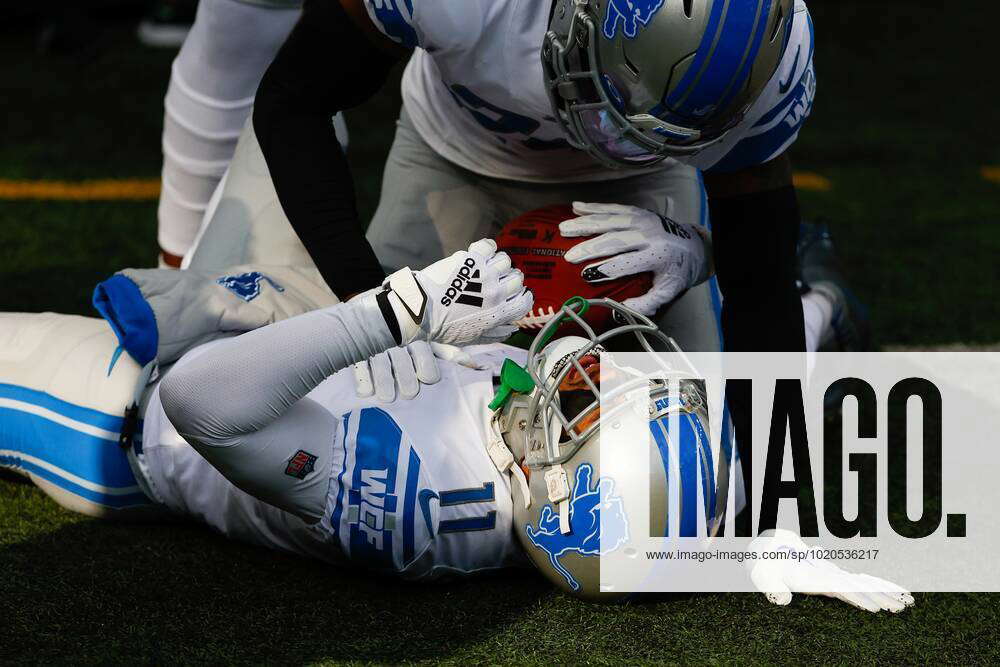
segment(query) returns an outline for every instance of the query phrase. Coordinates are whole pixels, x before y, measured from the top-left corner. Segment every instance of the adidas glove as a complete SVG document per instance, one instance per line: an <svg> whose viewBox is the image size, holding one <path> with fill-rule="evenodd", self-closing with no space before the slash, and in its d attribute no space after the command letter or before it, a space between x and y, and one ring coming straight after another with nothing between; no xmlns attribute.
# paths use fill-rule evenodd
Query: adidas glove
<svg viewBox="0 0 1000 667"><path fill-rule="evenodd" d="M403 345L419 340L457 345L502 341L517 330L510 322L522 318L530 309L534 298L523 286L523 274L512 266L508 254L496 250L496 243L488 238L472 243L468 251L460 251L418 272L405 268L389 276L381 288L355 297L367 308L378 308L397 343Z"/></svg>
<svg viewBox="0 0 1000 667"><path fill-rule="evenodd" d="M581 242L565 253L565 260L574 264L589 262L582 270L581 275L587 282L598 283L638 273L653 272L653 287L644 295L626 300L622 304L651 317L658 308L671 301L687 289L705 281L712 274L710 239L697 226L676 222L645 209L626 205L573 202L573 210L579 217L560 222L559 229L563 237L598 236Z"/></svg>
<svg viewBox="0 0 1000 667"><path fill-rule="evenodd" d="M791 603L793 593L824 596L841 600L853 606L874 613L884 609L896 613L914 604L913 595L889 581L867 575L847 572L828 560L814 557L819 547L808 547L799 536L789 530L779 529L764 532L751 543L751 548L760 556L769 551L769 558L759 557L750 564L752 581L759 591L764 592L770 602L782 606ZM773 558L776 553L787 554L787 558Z"/></svg>
<svg viewBox="0 0 1000 667"><path fill-rule="evenodd" d="M438 363L439 359L448 361L476 369L481 368L469 355L456 346L416 341L404 347L395 347L352 366L357 396L363 398L373 396L383 402L393 402L397 397L408 401L418 395L421 385L433 385L440 381L441 375Z"/></svg>

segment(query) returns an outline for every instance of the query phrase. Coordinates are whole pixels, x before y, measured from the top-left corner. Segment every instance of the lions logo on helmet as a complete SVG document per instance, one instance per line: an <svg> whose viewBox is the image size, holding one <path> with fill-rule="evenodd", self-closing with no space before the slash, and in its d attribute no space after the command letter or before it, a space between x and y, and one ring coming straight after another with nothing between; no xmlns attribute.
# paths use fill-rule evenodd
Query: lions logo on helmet
<svg viewBox="0 0 1000 667"><path fill-rule="evenodd" d="M553 567L565 578L568 585L575 591L580 589L580 584L568 569L561 565L560 558L567 553L573 552L583 556L597 556L612 552L629 540L628 525L622 498L614 493L614 481L606 477L599 478L595 487L590 488L594 470L590 463L583 463L576 470L576 481L570 503L570 532L566 534L561 533L559 517L550 504L543 506L537 530L530 523L525 526L525 533L532 544L546 553Z"/></svg>
<svg viewBox="0 0 1000 667"><path fill-rule="evenodd" d="M631 39L636 37L637 31L637 24L647 25L652 18L663 6L665 0L608 0L608 10L603 27L603 33L607 39L614 39L618 24L622 23L622 31L625 37Z"/></svg>

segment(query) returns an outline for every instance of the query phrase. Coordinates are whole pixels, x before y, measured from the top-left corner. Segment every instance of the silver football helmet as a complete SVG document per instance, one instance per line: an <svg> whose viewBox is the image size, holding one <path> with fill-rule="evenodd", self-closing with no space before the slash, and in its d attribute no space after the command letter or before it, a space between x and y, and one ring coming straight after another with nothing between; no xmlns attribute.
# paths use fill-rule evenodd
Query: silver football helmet
<svg viewBox="0 0 1000 667"><path fill-rule="evenodd" d="M787 46L793 21L794 0L555 0L542 50L543 68L551 104L572 145L589 152L609 166L647 167L669 156L694 155L718 142L740 121L777 70Z"/></svg>
<svg viewBox="0 0 1000 667"><path fill-rule="evenodd" d="M600 356L610 348L651 352L681 352L674 342L646 317L610 299L586 300L575 296L540 332L529 349L526 369L506 359L501 375L501 387L494 400L493 437L487 449L500 470L511 475L515 533L534 564L554 583L570 593L585 597L607 597L616 593L600 590L600 555L628 544L629 530L622 497L628 489L616 487L614 478L601 474L600 447L602 425L613 424L625 410L635 411L639 420L649 419L650 437L636 443L616 463L638 472L647 460L650 472L650 525L666 527L669 459L665 450L672 446L666 420L672 413L693 425L680 433L696 442L676 443L696 453L693 465L711 463L704 385L697 384L693 367L673 368L661 361L650 386L651 374L618 365L609 355ZM580 317L584 309L595 307L610 308L623 324L599 335ZM572 320L587 334L550 340L564 321ZM666 378L679 378L680 396L670 398ZM601 381L614 380L612 389L601 395ZM714 517L717 509L706 501L706 517ZM636 401L632 392L641 391L642 401ZM682 485L686 477L683 470L679 471Z"/></svg>

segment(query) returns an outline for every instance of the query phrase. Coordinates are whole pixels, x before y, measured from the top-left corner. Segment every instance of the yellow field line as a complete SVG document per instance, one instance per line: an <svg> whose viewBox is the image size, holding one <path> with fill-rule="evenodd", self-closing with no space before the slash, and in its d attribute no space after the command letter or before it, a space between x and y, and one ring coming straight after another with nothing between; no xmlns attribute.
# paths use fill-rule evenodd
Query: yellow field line
<svg viewBox="0 0 1000 667"><path fill-rule="evenodd" d="M832 190L833 186L832 182L827 178L817 173L811 172L795 172L793 175L793 182L796 188L809 191L826 192Z"/></svg>
<svg viewBox="0 0 1000 667"><path fill-rule="evenodd" d="M56 181L4 180L0 179L0 199L9 200L58 200L81 201L106 200L151 200L160 197L160 179L136 179L114 180L110 179L74 182Z"/></svg>
<svg viewBox="0 0 1000 667"><path fill-rule="evenodd" d="M108 200L150 200L158 198L160 193L160 179L130 179L118 180L110 179L74 182L38 180L0 180L0 200L58 200L81 201ZM793 177L794 184L799 189L822 192L830 191L833 187L831 181L822 175L811 172L796 172ZM983 167L983 178L1000 182L1000 168Z"/></svg>
<svg viewBox="0 0 1000 667"><path fill-rule="evenodd" d="M985 180L996 183L1000 183L1000 167L994 166L984 166L981 170L981 175Z"/></svg>

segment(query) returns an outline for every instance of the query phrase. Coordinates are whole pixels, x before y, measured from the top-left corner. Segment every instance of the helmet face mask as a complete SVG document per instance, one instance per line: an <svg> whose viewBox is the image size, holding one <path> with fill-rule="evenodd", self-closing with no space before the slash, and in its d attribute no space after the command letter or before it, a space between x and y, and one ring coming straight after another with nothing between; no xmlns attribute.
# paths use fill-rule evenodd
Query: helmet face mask
<svg viewBox="0 0 1000 667"><path fill-rule="evenodd" d="M597 370L604 378L616 370L611 366L600 367L600 355L611 341L620 344L623 339L631 339L631 345L647 352L678 350L677 345L646 317L610 299L587 300L587 307L602 307L612 309L622 324L598 335L583 319L576 309L577 303L568 302L536 336L528 352L527 370L534 380L536 388L530 397L525 418L529 436L523 464L529 468L540 468L563 463L571 459L600 427L600 419L593 418L595 413L600 414L602 396L598 378L585 364L592 356L597 363ZM648 383L646 375L638 375L631 381L617 382L613 395L606 391L603 397L606 403L613 402L616 397ZM571 336L548 343L564 321L572 320L586 333L586 337ZM559 388L572 387L574 407L564 409Z"/></svg>
<svg viewBox="0 0 1000 667"><path fill-rule="evenodd" d="M609 76L602 75L597 61L596 32L591 16L575 11L566 34L561 35L550 28L543 41L542 62L546 80L546 88L554 114L572 146L590 153L601 162L611 167L641 168L654 165L669 156L695 155L716 141L699 142L702 133L665 122L647 114L626 117L623 113L625 100Z"/></svg>
<svg viewBox="0 0 1000 667"><path fill-rule="evenodd" d="M711 25L707 13L727 5L745 0L698 0L693 11L702 22L680 14L680 0L660 0L649 5L645 18L636 17L629 33L612 18L619 0L554 0L548 31L544 37L541 55L545 82L553 112L572 146L586 151L609 167L646 168L668 157L693 156L722 141L730 130L739 124L781 61L790 33L792 0L772 0L768 16L758 16L752 26L759 33L774 25L768 46L755 52L754 60L742 66L749 74L744 89L718 90L721 97L687 115L667 102L672 87L691 64L692 51L703 48L700 31ZM643 56L641 68L630 60L625 47ZM676 49L664 48L664 38L676 43ZM604 5L609 15L602 21L598 14ZM739 78L732 78L731 89Z"/></svg>

